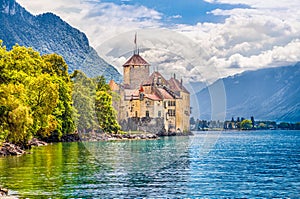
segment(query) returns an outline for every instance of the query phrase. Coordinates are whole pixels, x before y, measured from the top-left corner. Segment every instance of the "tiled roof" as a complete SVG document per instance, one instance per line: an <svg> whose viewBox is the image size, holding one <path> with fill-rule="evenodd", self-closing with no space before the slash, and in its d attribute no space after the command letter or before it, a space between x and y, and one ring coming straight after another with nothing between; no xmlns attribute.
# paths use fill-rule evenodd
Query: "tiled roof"
<svg viewBox="0 0 300 199"><path fill-rule="evenodd" d="M139 99L139 92L138 90L130 89L125 89L124 91L125 97L124 95L125 100L138 99Z"/></svg>
<svg viewBox="0 0 300 199"><path fill-rule="evenodd" d="M143 81L143 83L141 84L146 85L152 85L154 82L154 80L157 81L159 76L161 79L162 84L168 84L167 80L158 72L156 72L158 71L154 72L149 76L147 80Z"/></svg>
<svg viewBox="0 0 300 199"><path fill-rule="evenodd" d="M150 99L156 101L162 100L158 95L154 94L145 94L145 97Z"/></svg>
<svg viewBox="0 0 300 199"><path fill-rule="evenodd" d="M171 90L175 92L178 91L182 91L188 93L190 92L184 87L180 81L174 78L170 78L172 79L168 80L168 84L169 84Z"/></svg>
<svg viewBox="0 0 300 199"><path fill-rule="evenodd" d="M175 96L172 96L165 88L161 87L153 87L153 89L151 93L145 93L145 98L151 99L152 100L157 101L165 99L175 99ZM132 99L135 100L139 99L139 90L135 89L136 90L130 89L125 89L125 99L128 100Z"/></svg>
<svg viewBox="0 0 300 199"><path fill-rule="evenodd" d="M135 65L136 66L150 66L150 64L145 61L140 55L136 54L135 54L123 65L124 67L129 66Z"/></svg>
<svg viewBox="0 0 300 199"><path fill-rule="evenodd" d="M168 92L163 88L157 88L157 89L163 97L165 99L174 99L174 97Z"/></svg>

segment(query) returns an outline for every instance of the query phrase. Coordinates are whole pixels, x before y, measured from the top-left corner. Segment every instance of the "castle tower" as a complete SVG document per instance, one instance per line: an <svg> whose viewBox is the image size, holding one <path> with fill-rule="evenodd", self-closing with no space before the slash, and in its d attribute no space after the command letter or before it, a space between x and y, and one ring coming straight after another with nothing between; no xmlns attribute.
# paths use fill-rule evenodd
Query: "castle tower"
<svg viewBox="0 0 300 199"><path fill-rule="evenodd" d="M149 64L140 56L138 51L136 47L136 48L133 55L123 66L123 71L124 79L123 84L129 86L129 88L134 89L135 89L139 88L142 82L148 78L150 74L150 69L149 71L150 64ZM136 44L136 35L134 41L136 46Z"/></svg>
<svg viewBox="0 0 300 199"><path fill-rule="evenodd" d="M148 79L150 71L149 69L150 65L138 54L134 54L123 66L124 83L125 85L129 85L130 88L134 89L139 88L139 87L144 80Z"/></svg>

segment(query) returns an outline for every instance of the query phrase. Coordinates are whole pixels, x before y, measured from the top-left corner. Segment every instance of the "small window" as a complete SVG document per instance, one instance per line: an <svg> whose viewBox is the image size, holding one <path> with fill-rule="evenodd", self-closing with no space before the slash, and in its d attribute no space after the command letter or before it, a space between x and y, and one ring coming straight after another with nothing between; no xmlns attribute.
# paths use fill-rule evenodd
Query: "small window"
<svg viewBox="0 0 300 199"><path fill-rule="evenodd" d="M171 116L175 116L175 110L171 109L168 109L168 115Z"/></svg>
<svg viewBox="0 0 300 199"><path fill-rule="evenodd" d="M150 117L149 112L150 111L146 111L146 117Z"/></svg>
<svg viewBox="0 0 300 199"><path fill-rule="evenodd" d="M161 117L161 111L158 111L158 117Z"/></svg>
<svg viewBox="0 0 300 199"><path fill-rule="evenodd" d="M168 106L176 106L176 102L174 101L168 101Z"/></svg>
<svg viewBox="0 0 300 199"><path fill-rule="evenodd" d="M139 97L141 102L143 99L144 101L144 93L140 93Z"/></svg>
<svg viewBox="0 0 300 199"><path fill-rule="evenodd" d="M159 76L157 80L157 83L160 84L163 82L160 80L162 80L160 76Z"/></svg>

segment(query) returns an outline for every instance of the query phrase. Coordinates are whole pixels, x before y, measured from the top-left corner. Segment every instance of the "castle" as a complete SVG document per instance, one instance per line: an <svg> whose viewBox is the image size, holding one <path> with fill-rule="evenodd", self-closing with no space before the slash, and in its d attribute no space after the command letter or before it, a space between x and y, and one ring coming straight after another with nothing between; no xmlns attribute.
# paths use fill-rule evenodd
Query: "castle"
<svg viewBox="0 0 300 199"><path fill-rule="evenodd" d="M167 81L157 70L150 75L150 64L141 57L138 52L135 51L133 55L129 59L123 66L123 75L124 79L122 84L118 85L112 79L109 83L111 90L117 92L120 96L119 100L114 102L114 105L118 113L118 120L123 130L127 131L131 130L144 131L154 133L164 132L181 133L190 132L190 95L187 89L183 85L182 80L177 80L175 75Z"/></svg>

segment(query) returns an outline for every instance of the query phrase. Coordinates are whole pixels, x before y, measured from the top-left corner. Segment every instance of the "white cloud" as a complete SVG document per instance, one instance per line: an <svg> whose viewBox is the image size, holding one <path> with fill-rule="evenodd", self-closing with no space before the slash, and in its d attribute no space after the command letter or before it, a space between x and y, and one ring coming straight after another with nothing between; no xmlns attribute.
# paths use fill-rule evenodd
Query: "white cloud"
<svg viewBox="0 0 300 199"><path fill-rule="evenodd" d="M258 8L275 9L281 8L284 9L288 9L294 7L299 7L299 1L297 0L279 0L281 1L267 0L262 1L260 0L203 0L210 3L214 3L233 4L242 4L250 6L254 8Z"/></svg>
<svg viewBox="0 0 300 199"><path fill-rule="evenodd" d="M174 15L170 18L179 19L183 17L180 15Z"/></svg>
<svg viewBox="0 0 300 199"><path fill-rule="evenodd" d="M279 5L278 2L272 5L271 1L264 1L264 4L260 4L259 1L220 1L218 3L246 3L253 8L248 9L216 10L212 11L212 14L228 16L224 23L212 24L214 23L200 23L195 26L188 26L184 25L178 26L178 30L189 36L191 38L195 38L205 49L210 58L206 64L216 66L222 77L246 70L252 70L267 67L273 67L291 64L300 61L300 53L299 49L300 29L299 11L300 5L293 1L285 1ZM295 7L287 7L292 4Z"/></svg>
<svg viewBox="0 0 300 199"><path fill-rule="evenodd" d="M139 28L159 27L160 25L161 13L143 6L123 5L117 5L113 3L99 3L99 1L69 0L59 0L55 1L49 0L38 1L16 0L24 7L34 14L39 14L47 12L52 12L60 16L64 20L71 24L74 27L86 33L90 41L91 45L95 47L101 43L119 34L120 33Z"/></svg>
<svg viewBox="0 0 300 199"><path fill-rule="evenodd" d="M247 70L291 64L300 60L300 5L298 0L283 0L279 1L267 0L205 0L211 3L244 4L250 8L238 8L229 10L215 9L210 14L226 16L226 20L222 23L199 23L195 26L179 24L171 30L162 29L162 14L152 9L142 6L117 5L112 3L100 3L96 1L70 0L60 0L52 1L48 0L38 1L16 0L22 5L35 14L46 12L54 12L73 26L86 33L92 46L96 48L97 52L109 62L117 67L120 72L124 63L134 48L133 41L134 33L138 31L138 39L140 48L148 48L142 54L152 65L157 66L161 72L166 74L180 73L182 77L201 80L205 79L212 81L219 77L223 77ZM172 16L176 18L181 16Z"/></svg>

